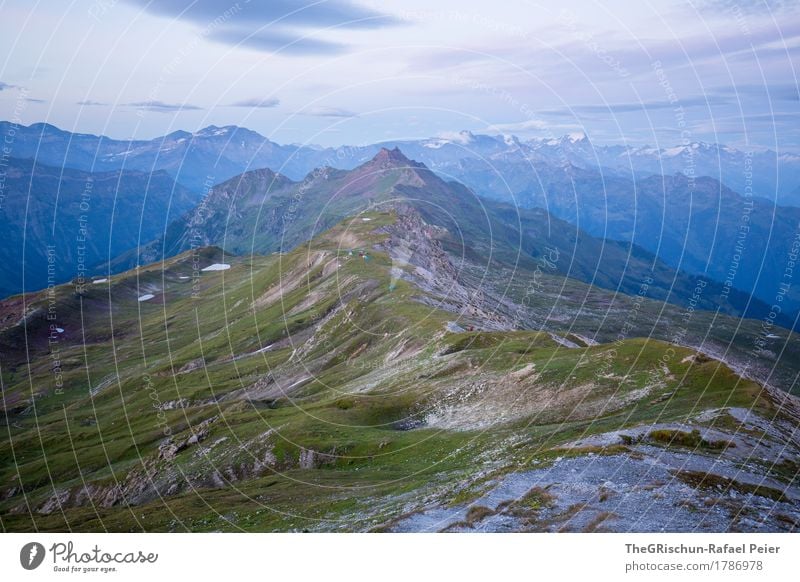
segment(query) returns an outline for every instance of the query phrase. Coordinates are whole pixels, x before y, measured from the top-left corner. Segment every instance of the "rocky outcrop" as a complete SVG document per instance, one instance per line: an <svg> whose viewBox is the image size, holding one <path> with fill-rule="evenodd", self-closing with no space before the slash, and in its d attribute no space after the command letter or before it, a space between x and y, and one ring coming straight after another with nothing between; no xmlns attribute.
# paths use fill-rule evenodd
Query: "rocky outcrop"
<svg viewBox="0 0 800 582"><path fill-rule="evenodd" d="M460 326L489 330L514 330L513 320L493 307L501 302L480 285L466 284L450 256L443 248L440 238L449 235L442 227L427 224L416 209L406 204L395 204L397 219L393 224L379 228L378 232L389 234L389 238L375 247L388 253L392 260L391 275L392 282L401 279L411 282L423 292L418 298L420 302L458 314L461 319Z"/></svg>

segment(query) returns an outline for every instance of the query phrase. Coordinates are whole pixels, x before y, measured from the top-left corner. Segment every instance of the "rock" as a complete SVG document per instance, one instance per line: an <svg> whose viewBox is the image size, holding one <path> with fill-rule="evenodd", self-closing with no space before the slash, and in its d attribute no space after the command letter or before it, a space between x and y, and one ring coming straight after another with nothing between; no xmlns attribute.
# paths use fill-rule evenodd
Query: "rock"
<svg viewBox="0 0 800 582"><path fill-rule="evenodd" d="M59 510L69 502L70 490L58 490L38 509L38 513L45 514L49 514L54 511Z"/></svg>
<svg viewBox="0 0 800 582"><path fill-rule="evenodd" d="M181 367L178 372L180 374L186 373L205 366L206 361L202 358L198 358L188 362Z"/></svg>
<svg viewBox="0 0 800 582"><path fill-rule="evenodd" d="M307 469L311 469L315 467L315 459L316 455L314 451L306 449L302 449L300 453L299 462L300 468Z"/></svg>
<svg viewBox="0 0 800 582"><path fill-rule="evenodd" d="M159 446L158 458L160 459L169 461L175 458L179 452L185 448L185 444L181 442L181 445L176 444L170 440L160 445Z"/></svg>

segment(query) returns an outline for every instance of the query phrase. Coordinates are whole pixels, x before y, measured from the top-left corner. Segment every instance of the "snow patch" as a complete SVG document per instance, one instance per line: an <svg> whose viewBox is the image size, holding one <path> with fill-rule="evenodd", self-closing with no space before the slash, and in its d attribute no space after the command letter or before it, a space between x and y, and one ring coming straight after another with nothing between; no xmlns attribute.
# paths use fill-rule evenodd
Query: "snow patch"
<svg viewBox="0 0 800 582"><path fill-rule="evenodd" d="M673 157L682 154L686 149L684 146L679 146L675 147L669 148L663 150L663 155Z"/></svg>
<svg viewBox="0 0 800 582"><path fill-rule="evenodd" d="M215 263L209 266L202 269L203 272L222 271L227 270L231 268L230 264L219 263Z"/></svg>
<svg viewBox="0 0 800 582"><path fill-rule="evenodd" d="M148 293L138 297L138 302L142 302L147 301L152 299L156 296Z"/></svg>

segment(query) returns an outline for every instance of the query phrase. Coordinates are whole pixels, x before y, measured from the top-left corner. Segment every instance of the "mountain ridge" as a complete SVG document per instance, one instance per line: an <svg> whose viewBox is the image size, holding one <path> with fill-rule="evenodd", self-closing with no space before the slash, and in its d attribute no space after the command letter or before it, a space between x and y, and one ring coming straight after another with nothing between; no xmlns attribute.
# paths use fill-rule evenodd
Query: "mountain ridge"
<svg viewBox="0 0 800 582"><path fill-rule="evenodd" d="M235 254L286 252L301 244L314 234L332 226L345 217L402 201L415 207L427 222L448 230L451 239L446 243L450 252L476 254L489 264L492 260L532 269L548 247L556 248L562 257L569 257L569 262L554 267L560 274L604 287L635 295L645 279L659 298L677 303L690 294L696 283L688 274L672 269L641 247L596 238L542 210L527 210L480 198L459 182L446 182L422 163L410 160L398 149L382 149L370 160L350 171L319 169L310 173L300 182L263 181L260 174L246 173L211 190L199 207L199 213L188 215L170 225L164 238L144 248L138 257L126 256L113 266L114 270L161 259L189 249L195 244L218 245ZM761 317L770 312L767 305L734 288L726 290L708 278L703 284L706 293L699 301L702 308ZM780 316L781 325L791 325L791 320Z"/></svg>
<svg viewBox="0 0 800 582"><path fill-rule="evenodd" d="M394 210L352 216L287 254L235 258L207 247L109 278L104 287L90 286L78 298L69 284L31 297L28 307L0 301L0 345L21 345L20 334L32 337L31 354L3 349L4 411L14 441L0 441L0 517L12 531L92 531L101 521L107 530L342 531L584 531L599 518L610 531L760 531L793 531L800 518L800 492L792 478L800 452L793 426L799 421L797 400L737 375L730 367L695 350L654 339L625 338L598 345L564 323L560 331L511 330L503 312L485 312L498 298L466 281L439 244L441 233L417 213ZM54 347L40 331L50 325L39 307L53 300L57 305L58 348L63 364L58 391L50 367L21 365L30 358L46 358ZM586 308L562 288L560 298L574 315ZM606 293L610 301L629 312L632 299ZM682 310L666 305L661 313L680 321ZM229 269L207 270L223 261Z"/></svg>

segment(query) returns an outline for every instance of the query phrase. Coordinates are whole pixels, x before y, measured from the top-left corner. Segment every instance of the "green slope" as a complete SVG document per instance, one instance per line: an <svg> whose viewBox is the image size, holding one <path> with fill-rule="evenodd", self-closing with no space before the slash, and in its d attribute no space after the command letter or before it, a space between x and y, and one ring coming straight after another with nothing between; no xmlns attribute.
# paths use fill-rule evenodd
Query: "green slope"
<svg viewBox="0 0 800 582"><path fill-rule="evenodd" d="M486 330L497 322L483 317L477 303L473 316L456 315L445 305L453 296L419 285L420 265L397 263L398 214L370 212L346 221L287 254L233 258L209 247L113 277L76 295L72 286L57 287L55 296L34 295L27 304L4 302L0 311L5 438L0 443L0 517L4 530L208 531L213 530L365 530L387 528L432 504L464 504L495 479L569 454L638 455L634 448L618 444L564 452L560 447L578 438L654 423L686 423L702 412L741 406L765 418L794 420L776 396L715 360L698 356L693 350L652 339L627 338L619 343L567 348L547 331ZM48 327L53 321L64 330L48 343ZM199 271L214 262L232 266L226 271ZM441 243L424 241L429 260ZM49 306L54 304L55 320L45 318ZM721 453L697 451L698 459ZM137 301L146 292L153 299Z"/></svg>

